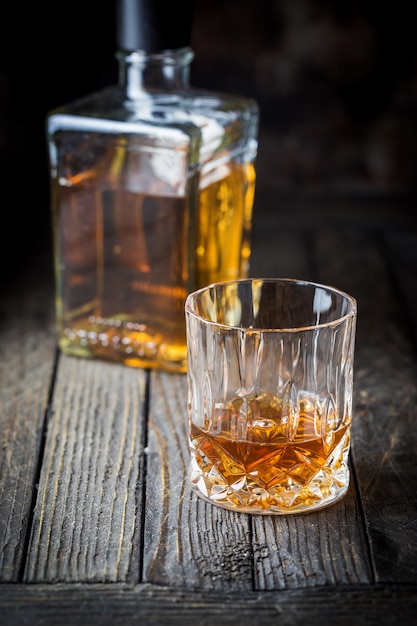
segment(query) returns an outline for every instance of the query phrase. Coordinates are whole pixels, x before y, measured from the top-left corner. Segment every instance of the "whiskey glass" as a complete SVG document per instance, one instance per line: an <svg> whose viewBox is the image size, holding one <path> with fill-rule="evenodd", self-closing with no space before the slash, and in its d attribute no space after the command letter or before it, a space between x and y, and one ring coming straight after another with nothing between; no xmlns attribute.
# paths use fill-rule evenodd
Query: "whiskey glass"
<svg viewBox="0 0 417 626"><path fill-rule="evenodd" d="M261 279L252 278L211 284L189 294L186 300L188 416L190 457L189 479L193 491L205 500L218 506L240 512L266 514L293 514L316 510L337 502L346 492L349 485L349 457L352 414L352 394L357 305L355 298L336 288L296 279Z"/></svg>

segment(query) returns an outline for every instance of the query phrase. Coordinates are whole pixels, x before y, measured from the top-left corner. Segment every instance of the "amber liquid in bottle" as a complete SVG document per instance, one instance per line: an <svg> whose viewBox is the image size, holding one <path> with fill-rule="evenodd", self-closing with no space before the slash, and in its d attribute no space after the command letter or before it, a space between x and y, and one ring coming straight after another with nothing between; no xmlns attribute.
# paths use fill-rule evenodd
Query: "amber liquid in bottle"
<svg viewBox="0 0 417 626"><path fill-rule="evenodd" d="M202 176L202 185L209 181L206 187L200 187L198 198L195 284L190 287L188 280L188 263L185 255L190 225L184 220L186 197L142 194L126 191L118 180L113 179L120 153L120 148L100 162L96 168L68 175L64 185L62 179L55 189L60 208L59 248L62 281L61 288L62 298L57 307L63 311L60 346L65 352L79 356L93 356L140 367L162 367L167 370L186 372L186 345L184 319L184 302L189 288L201 286L213 281L246 276L250 254L250 233L255 180L255 172L252 164L239 165L231 164L212 173L211 178Z"/></svg>
<svg viewBox="0 0 417 626"><path fill-rule="evenodd" d="M251 227L255 185L255 169L252 163L240 165L231 165L224 176L206 186L203 178L199 196L198 228L196 254L197 288L215 282L247 277L251 252Z"/></svg>
<svg viewBox="0 0 417 626"><path fill-rule="evenodd" d="M83 172L71 173L53 189L60 212L53 217L60 220L57 244L57 259L60 269L57 309L62 312L59 346L67 353L79 356L100 357L133 366L155 367L160 366L168 370L185 371L185 342L183 305L188 286L188 262L186 254L189 224L187 220L186 197L138 193L127 190L119 178L115 181L107 162L115 163L119 153L107 151L105 158L100 160L97 166Z"/></svg>

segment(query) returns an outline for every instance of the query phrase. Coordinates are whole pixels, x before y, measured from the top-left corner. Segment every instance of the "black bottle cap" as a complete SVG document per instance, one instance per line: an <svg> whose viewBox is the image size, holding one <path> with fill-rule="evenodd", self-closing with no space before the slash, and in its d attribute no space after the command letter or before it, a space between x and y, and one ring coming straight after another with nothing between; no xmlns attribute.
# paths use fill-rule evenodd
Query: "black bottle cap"
<svg viewBox="0 0 417 626"><path fill-rule="evenodd" d="M119 50L140 50L151 53L167 50L173 50L190 46L194 0L116 0L116 43Z"/></svg>

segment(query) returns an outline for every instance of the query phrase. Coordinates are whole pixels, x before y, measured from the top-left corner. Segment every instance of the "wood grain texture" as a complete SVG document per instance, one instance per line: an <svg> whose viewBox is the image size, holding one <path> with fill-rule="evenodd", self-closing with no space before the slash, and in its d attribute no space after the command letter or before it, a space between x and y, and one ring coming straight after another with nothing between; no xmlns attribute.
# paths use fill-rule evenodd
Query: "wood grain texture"
<svg viewBox="0 0 417 626"><path fill-rule="evenodd" d="M53 371L55 352L55 344L53 320L53 299L50 282L44 279L41 284L29 270L16 290L3 290L0 300L0 581L17 581L26 541L26 533L37 476L39 457L42 447L43 427L50 383Z"/></svg>
<svg viewBox="0 0 417 626"><path fill-rule="evenodd" d="M0 596L0 614L2 618L2 626L31 626L38 624L44 626L113 626L118 623L127 626L137 626L141 624L156 626L255 626L352 626L397 626L400 619L402 626L415 626L417 603L414 586L368 585L329 588L325 586L309 589L271 592L246 592L242 594L199 592L190 589L150 585L129 586L117 584L80 585L5 585Z"/></svg>
<svg viewBox="0 0 417 626"><path fill-rule="evenodd" d="M357 498L352 480L350 490L340 502L320 511L303 515L289 516L253 516L256 588L261 590L298 589L321 586L366 583L371 581L365 541L358 513Z"/></svg>
<svg viewBox="0 0 417 626"><path fill-rule="evenodd" d="M173 586L222 590L241 590L252 589L252 556L248 515L239 516L206 503L190 492L187 477L189 455L188 444L186 403L187 395L185 375L173 375L153 372L151 383L151 399L149 425L146 510L144 546L144 581Z"/></svg>
<svg viewBox="0 0 417 626"><path fill-rule="evenodd" d="M321 259L322 279L330 283L337 279L340 287L352 293L358 299L358 323L354 380L356 401L353 422L353 455L361 493L377 582L390 581L417 581L417 494L415 488L417 481L417 466L415 452L417 448L416 422L417 418L417 396L416 355L409 339L397 295L393 288L384 258L376 238L370 238L356 231L346 231L337 236L334 232L320 233L317 250ZM329 249L337 251L337 255L330 255L335 262L326 266L323 261L329 258ZM342 281L339 265L345 263L345 273Z"/></svg>
<svg viewBox="0 0 417 626"><path fill-rule="evenodd" d="M265 518L254 516L253 521L255 586L260 589L279 589L304 588L317 585L365 583L370 581L370 567L368 561L365 538L360 517L360 505L351 480L350 490L342 501L321 511L303 516L269 516ZM289 276L299 278L317 278L317 274L330 265L335 268L333 282L337 287L342 284L346 271L351 269L349 255L345 258L341 246L327 247L326 254L320 257L316 253L316 229L309 231L299 230L297 242L293 242L294 232L286 236L285 230L279 234L287 239L286 266L290 272ZM268 250L263 250L264 262L268 259L269 268L280 267L282 260L280 254L285 246L277 246L275 256ZM279 223L276 215L268 229L264 226L265 232L274 233L273 222ZM355 279L361 278L356 272Z"/></svg>
<svg viewBox="0 0 417 626"><path fill-rule="evenodd" d="M146 372L112 364L90 361L61 355L48 425L48 432L25 574L26 582L87 581L120 581L137 580L140 560L141 473L143 450L142 438Z"/></svg>

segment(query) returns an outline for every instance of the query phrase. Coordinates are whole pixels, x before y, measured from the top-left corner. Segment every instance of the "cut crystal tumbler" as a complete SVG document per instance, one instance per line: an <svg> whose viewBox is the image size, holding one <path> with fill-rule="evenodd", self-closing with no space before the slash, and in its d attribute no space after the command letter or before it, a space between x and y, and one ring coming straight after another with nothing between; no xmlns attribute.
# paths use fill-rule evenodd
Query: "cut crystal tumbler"
<svg viewBox="0 0 417 626"><path fill-rule="evenodd" d="M348 462L352 413L352 383L357 306L354 298L336 288L294 279L244 279L209 285L188 295L185 305L188 355L188 407L191 460L190 479L193 490L204 499L219 506L236 511L269 514L285 514L306 512L324 507L340 499L346 493L349 483Z"/></svg>

